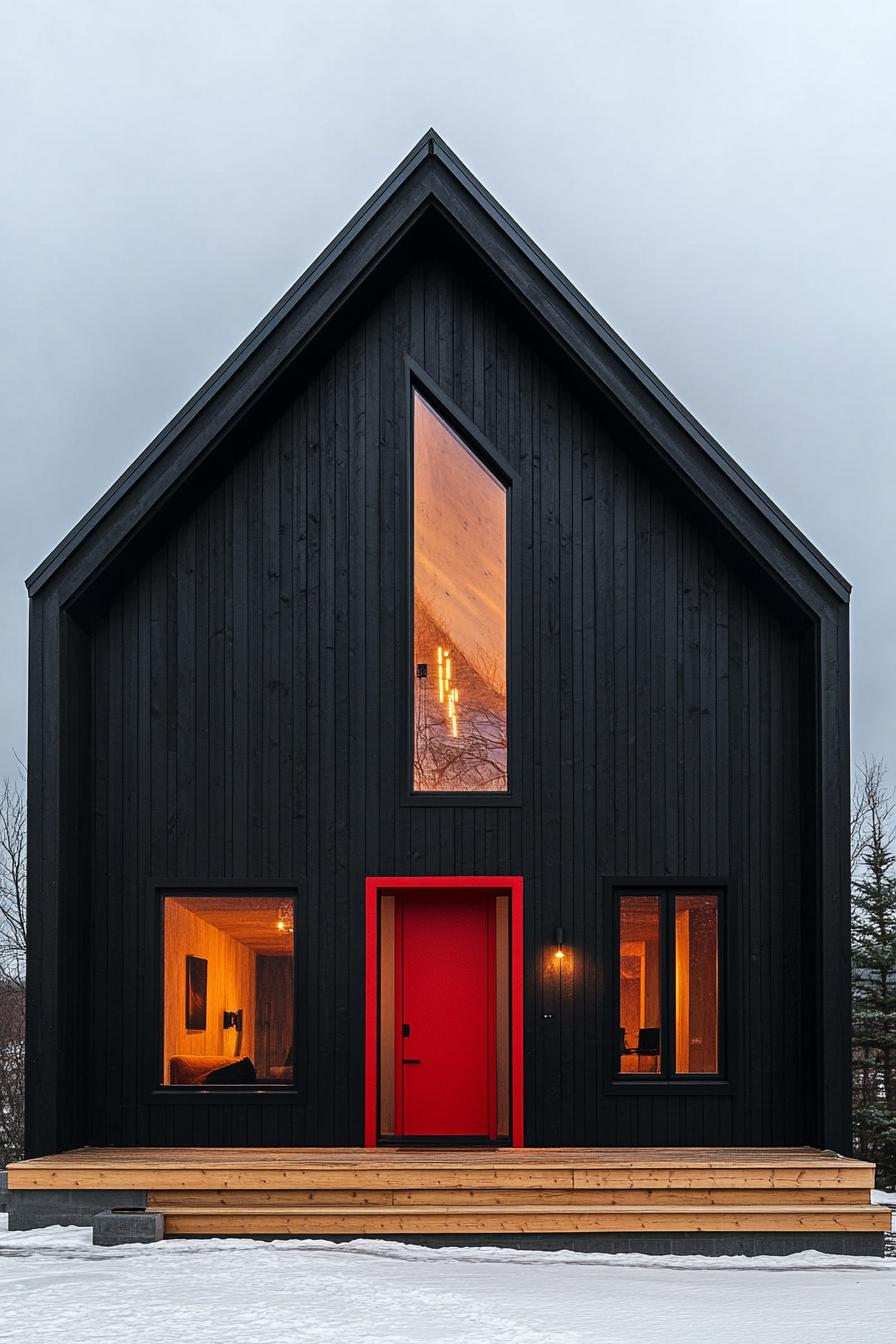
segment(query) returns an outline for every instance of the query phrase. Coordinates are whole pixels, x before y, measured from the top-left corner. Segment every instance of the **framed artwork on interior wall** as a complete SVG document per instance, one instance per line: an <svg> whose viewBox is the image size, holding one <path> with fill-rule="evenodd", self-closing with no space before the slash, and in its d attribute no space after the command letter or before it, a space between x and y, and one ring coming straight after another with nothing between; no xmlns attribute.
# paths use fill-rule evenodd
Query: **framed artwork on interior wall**
<svg viewBox="0 0 896 1344"><path fill-rule="evenodd" d="M206 959L187 954L186 959L186 1030L191 1031L202 1031L206 1030L208 963Z"/></svg>

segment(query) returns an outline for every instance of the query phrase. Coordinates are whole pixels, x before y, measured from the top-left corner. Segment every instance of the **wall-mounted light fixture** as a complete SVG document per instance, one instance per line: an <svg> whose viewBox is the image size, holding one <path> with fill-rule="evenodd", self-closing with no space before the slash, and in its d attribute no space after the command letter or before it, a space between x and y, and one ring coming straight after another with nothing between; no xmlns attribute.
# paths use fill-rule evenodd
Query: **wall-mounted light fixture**
<svg viewBox="0 0 896 1344"><path fill-rule="evenodd" d="M243 1028L243 1009L233 1011L223 1010L223 1028L226 1030L234 1027L238 1032L242 1032Z"/></svg>
<svg viewBox="0 0 896 1344"><path fill-rule="evenodd" d="M554 959L559 963L563 961L565 957L564 944L563 927L558 925L555 932L555 937L556 949L554 953Z"/></svg>

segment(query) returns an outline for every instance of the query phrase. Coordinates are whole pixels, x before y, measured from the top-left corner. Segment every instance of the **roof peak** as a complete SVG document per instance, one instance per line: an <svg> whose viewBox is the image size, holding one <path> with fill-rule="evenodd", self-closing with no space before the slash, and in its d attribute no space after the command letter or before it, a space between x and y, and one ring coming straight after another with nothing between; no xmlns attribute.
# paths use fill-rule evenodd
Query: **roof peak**
<svg viewBox="0 0 896 1344"><path fill-rule="evenodd" d="M435 204L526 305L582 369L617 403L684 479L724 518L732 511L733 500L722 497L727 489L748 503L840 600L848 599L850 585L654 375L547 256L482 185L434 128L430 126L402 161L244 341L31 575L26 584L33 595L84 550L79 574L72 579L72 593L89 582L170 491L202 455L212 452L228 415L235 417L276 378L274 348L281 364L316 336L350 290L382 260L400 236L414 225L426 208ZM130 499L126 519L118 505L137 491L143 491L136 508ZM313 297L319 310L302 321L303 305ZM781 572L763 552L759 558L781 578ZM666 442L660 442L658 424L666 418ZM153 480L154 473L166 475L167 486ZM705 499L708 484L718 498ZM727 484L708 479L715 471Z"/></svg>

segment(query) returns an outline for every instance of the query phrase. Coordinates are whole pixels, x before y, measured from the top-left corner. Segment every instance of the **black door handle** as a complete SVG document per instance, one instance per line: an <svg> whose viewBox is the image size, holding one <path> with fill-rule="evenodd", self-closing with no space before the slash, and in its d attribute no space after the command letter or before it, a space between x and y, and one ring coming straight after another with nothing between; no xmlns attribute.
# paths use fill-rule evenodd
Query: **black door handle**
<svg viewBox="0 0 896 1344"><path fill-rule="evenodd" d="M402 1063L406 1065L411 1064L417 1064L421 1063L421 1059L415 1058L413 1059L403 1059Z"/></svg>

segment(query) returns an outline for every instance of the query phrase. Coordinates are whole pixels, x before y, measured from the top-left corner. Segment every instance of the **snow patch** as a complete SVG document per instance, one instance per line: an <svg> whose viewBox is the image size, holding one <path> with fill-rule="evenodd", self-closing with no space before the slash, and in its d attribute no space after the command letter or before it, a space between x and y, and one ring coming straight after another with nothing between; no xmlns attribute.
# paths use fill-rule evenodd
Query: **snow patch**
<svg viewBox="0 0 896 1344"><path fill-rule="evenodd" d="M896 1302L896 1261L805 1252L783 1257L651 1256L452 1247L434 1248L371 1240L342 1243L305 1239L262 1242L246 1239L173 1240L145 1246L93 1247L90 1228L58 1227L13 1234L0 1219L0 1309L4 1344L62 1340L69 1344L118 1344L126 1338L157 1344L188 1337L192 1344L292 1344L484 1344L644 1344L645 1340L676 1344L754 1344L757 1337L794 1344L839 1344L860 1334L864 1344L892 1344Z"/></svg>
<svg viewBox="0 0 896 1344"><path fill-rule="evenodd" d="M135 1244L118 1247L93 1247L91 1228L58 1225L26 1232L8 1232L5 1215L0 1223L0 1256L38 1254L67 1258L73 1253L93 1259L125 1258L136 1255L185 1256L208 1254L243 1255L248 1248L290 1255L304 1254L367 1257L411 1263L504 1264L552 1266L559 1265L665 1270L788 1271L853 1271L859 1269L896 1273L896 1260L871 1257L833 1255L811 1250L780 1256L651 1255L636 1253L580 1252L569 1250L520 1250L497 1247L427 1247L366 1237L341 1243L319 1238L295 1238L263 1241L238 1237L170 1240L148 1245Z"/></svg>

